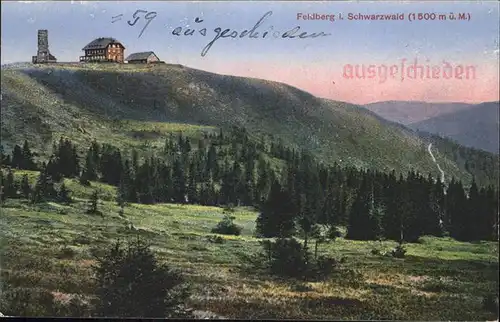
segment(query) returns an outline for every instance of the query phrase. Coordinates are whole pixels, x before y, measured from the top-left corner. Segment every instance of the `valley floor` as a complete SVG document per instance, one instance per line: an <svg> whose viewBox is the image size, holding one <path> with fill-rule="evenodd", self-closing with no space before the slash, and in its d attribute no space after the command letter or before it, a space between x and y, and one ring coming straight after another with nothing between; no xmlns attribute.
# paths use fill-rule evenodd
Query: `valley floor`
<svg viewBox="0 0 500 322"><path fill-rule="evenodd" d="M126 207L124 217L119 217L112 187L94 183L88 188L80 186L77 181L65 179L69 189L73 191L75 202L67 206L55 203L32 205L25 200L8 200L3 204L1 217L2 247L1 265L3 292L12 292L16 289L43 289L52 293L57 301L66 302L78 294L88 299L93 296L92 263L98 247L139 235L150 241L159 259L181 270L191 284L192 295L186 305L200 312L209 312L227 318L260 319L265 318L286 319L382 319L405 320L492 320L498 318L483 307L482 301L485 295L494 294L498 283L498 244L490 242L462 243L446 238L421 237L420 243L407 245L407 256L401 259L371 254L372 249L391 250L396 242L362 242L339 239L328 244L320 244L318 252L346 258L340 270L325 282L302 282L272 278L264 271L256 269L247 259L261 251L260 241L252 236L257 213L251 209L237 208L234 214L236 223L244 227L242 236L223 236L224 243L215 243L210 230L224 217L222 208L174 204L146 205L132 204ZM87 199L95 187L100 187L102 200L99 207L104 217L86 214ZM7 316L17 313L1 311ZM39 315L45 314L40 308Z"/></svg>

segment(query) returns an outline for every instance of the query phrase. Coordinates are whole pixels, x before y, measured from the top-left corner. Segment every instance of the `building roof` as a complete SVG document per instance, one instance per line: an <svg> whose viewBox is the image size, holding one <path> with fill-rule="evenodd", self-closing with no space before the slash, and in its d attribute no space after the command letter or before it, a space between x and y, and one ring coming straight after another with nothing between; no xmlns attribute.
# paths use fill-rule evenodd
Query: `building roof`
<svg viewBox="0 0 500 322"><path fill-rule="evenodd" d="M102 49L106 48L109 44L118 44L124 47L120 42L113 38L105 37L101 37L94 40L85 46L82 50L97 49Z"/></svg>
<svg viewBox="0 0 500 322"><path fill-rule="evenodd" d="M131 54L125 59L126 61L139 60L146 60L150 55L154 55L156 56L154 52L153 51L150 51L146 52L140 52Z"/></svg>

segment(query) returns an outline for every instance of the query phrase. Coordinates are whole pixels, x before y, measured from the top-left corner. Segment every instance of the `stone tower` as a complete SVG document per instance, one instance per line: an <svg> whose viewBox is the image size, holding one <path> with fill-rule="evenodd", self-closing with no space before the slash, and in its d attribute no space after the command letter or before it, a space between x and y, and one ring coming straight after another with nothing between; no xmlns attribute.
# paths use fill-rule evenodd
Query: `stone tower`
<svg viewBox="0 0 500 322"><path fill-rule="evenodd" d="M50 54L48 40L48 30L38 30L38 47L37 56L33 56L32 59L33 59L33 63L52 63L57 61L55 57L54 56Z"/></svg>

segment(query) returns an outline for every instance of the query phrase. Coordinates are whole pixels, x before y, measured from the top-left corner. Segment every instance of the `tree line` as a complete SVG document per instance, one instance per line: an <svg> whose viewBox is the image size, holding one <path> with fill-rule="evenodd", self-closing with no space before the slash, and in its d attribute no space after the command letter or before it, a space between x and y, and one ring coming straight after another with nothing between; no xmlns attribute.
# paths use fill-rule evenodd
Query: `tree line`
<svg viewBox="0 0 500 322"><path fill-rule="evenodd" d="M308 153L289 148L279 141L252 137L244 129L234 128L216 133L205 133L195 138L185 136L181 133L167 137L162 148L151 152L139 154L136 150L125 152L109 144L100 144L94 141L81 157L76 145L69 140L63 138L53 144L53 153L47 162L37 163L27 141L21 146L16 145L9 156L0 150L3 168L39 170L40 174L35 186L31 187L26 176L16 183L11 171L1 173L2 199L25 197L37 202L52 199L69 202L68 189L61 184L57 192L53 185L63 178L78 178L81 184L89 185L91 180L117 186L117 201L122 205L129 203L175 203L209 205L254 206L261 212L257 220L257 233L263 237L289 237L300 233L306 240L322 225L333 231L338 226L347 226L347 238L362 240L388 239L402 241L416 241L421 235L448 236L464 241L481 240L496 240L498 236L498 192L494 186L479 187L474 180L469 189L465 189L461 181L454 179L446 186L438 179L412 171L402 174L390 173L324 164Z"/></svg>

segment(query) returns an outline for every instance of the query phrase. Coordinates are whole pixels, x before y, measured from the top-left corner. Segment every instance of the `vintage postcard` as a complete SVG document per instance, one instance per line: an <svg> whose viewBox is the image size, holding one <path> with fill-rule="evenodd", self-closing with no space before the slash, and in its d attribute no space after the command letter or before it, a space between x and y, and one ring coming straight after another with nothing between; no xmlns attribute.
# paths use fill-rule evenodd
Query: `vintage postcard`
<svg viewBox="0 0 500 322"><path fill-rule="evenodd" d="M417 2L155 1L1 1L1 120L0 315L10 317L79 317L219 319L498 321L499 257L499 2Z"/></svg>

